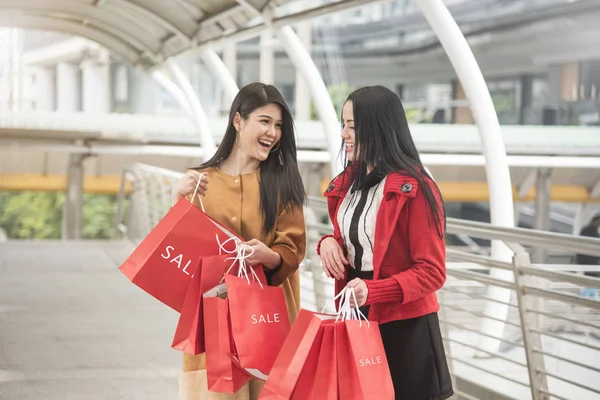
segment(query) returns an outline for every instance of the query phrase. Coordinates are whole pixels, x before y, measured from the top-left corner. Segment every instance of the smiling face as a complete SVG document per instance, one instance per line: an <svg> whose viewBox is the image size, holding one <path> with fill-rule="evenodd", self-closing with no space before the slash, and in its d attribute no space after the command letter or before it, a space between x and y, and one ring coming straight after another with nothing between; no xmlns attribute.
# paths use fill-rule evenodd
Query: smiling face
<svg viewBox="0 0 600 400"><path fill-rule="evenodd" d="M355 153L355 140L354 119L353 104L351 101L347 101L343 106L342 115L342 128L341 137L344 141L344 149L346 153L348 161L353 161Z"/></svg>
<svg viewBox="0 0 600 400"><path fill-rule="evenodd" d="M277 146L282 134L282 111L280 106L276 104L270 104L257 108L244 119L237 112L234 119L234 125L239 133L239 147L240 151L250 158L260 161L266 160L273 148Z"/></svg>

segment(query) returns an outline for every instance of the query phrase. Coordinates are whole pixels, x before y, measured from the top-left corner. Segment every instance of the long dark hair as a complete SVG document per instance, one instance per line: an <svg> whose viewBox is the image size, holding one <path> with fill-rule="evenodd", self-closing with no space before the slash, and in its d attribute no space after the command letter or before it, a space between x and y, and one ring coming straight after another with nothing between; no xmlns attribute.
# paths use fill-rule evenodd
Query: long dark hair
<svg viewBox="0 0 600 400"><path fill-rule="evenodd" d="M345 159L345 165L353 170L354 180L356 187L361 187L366 177L368 166L375 167L378 174L385 175L391 172L398 172L412 177L419 183L419 187L423 192L434 217L435 228L442 238L445 230L445 214L442 197L438 187L425 169L411 135L403 106L398 96L390 90L382 86L370 86L358 89L349 95L346 102L351 101L353 106L355 138L354 158L351 164ZM437 191L442 206L440 207L433 190Z"/></svg>
<svg viewBox="0 0 600 400"><path fill-rule="evenodd" d="M243 119L247 119L250 114L258 108L271 104L276 104L280 106L282 113L282 134L278 144L265 161L260 163L260 202L265 232L269 232L274 228L279 213L297 206L302 206L306 199L306 195L298 167L295 135L292 115L280 92L272 85L268 85L258 82L254 82L243 87L236 96L230 108L228 125L224 136L215 154L197 169L204 169L210 167L217 167L219 163L229 157L236 141L237 133L233 123L236 113L240 114Z"/></svg>

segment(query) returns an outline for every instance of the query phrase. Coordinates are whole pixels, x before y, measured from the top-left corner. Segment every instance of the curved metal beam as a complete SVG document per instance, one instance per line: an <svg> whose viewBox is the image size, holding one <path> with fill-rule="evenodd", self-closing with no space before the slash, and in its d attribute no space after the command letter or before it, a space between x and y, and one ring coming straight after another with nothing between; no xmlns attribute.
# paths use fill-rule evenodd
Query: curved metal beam
<svg viewBox="0 0 600 400"><path fill-rule="evenodd" d="M167 64L177 84L183 92L190 107L199 132L200 144L205 152L203 154L206 160L213 155L216 149L216 145L210 129L209 122L203 107L192 85L181 69L172 59L168 59Z"/></svg>
<svg viewBox="0 0 600 400"><path fill-rule="evenodd" d="M120 58L126 63L132 66L136 66L142 55L140 51L130 45L126 42L93 27L69 21L38 16L14 15L7 15L0 11L0 26L28 29L37 29L42 30L57 31L76 36L84 37L101 45L113 53L116 57Z"/></svg>
<svg viewBox="0 0 600 400"><path fill-rule="evenodd" d="M203 61L215 77L220 83L227 97L229 103L232 103L239 90L237 83L222 60L214 50L210 48L205 48L200 54Z"/></svg>
<svg viewBox="0 0 600 400"><path fill-rule="evenodd" d="M331 155L330 169L333 177L341 171L342 167L336 155L339 153L341 144L340 131L340 126L335 109L326 86L322 78L320 73L310 55L293 30L288 26L276 31L283 43L283 46L295 67L302 75L310 90L318 114L323 126L328 149Z"/></svg>
<svg viewBox="0 0 600 400"><path fill-rule="evenodd" d="M440 41L454 68L470 102L475 121L479 129L486 165L486 174L489 185L491 222L496 225L506 227L514 227L514 207L512 193L512 186L505 146L500 126L486 82L466 39L442 0L417 0L418 5ZM503 242L496 240L492 242L492 257L509 263L512 259L512 252ZM509 306L487 301L485 313L506 320ZM504 323L495 320L485 319L482 330L485 334L501 336L504 329ZM488 294L490 298L506 303L510 302L511 290L490 286ZM500 270L492 268L490 275L496 278L510 281L514 279L512 271ZM495 352L499 347L500 341L486 337L481 344L484 350Z"/></svg>
<svg viewBox="0 0 600 400"><path fill-rule="evenodd" d="M151 74L154 79L177 101L190 117L193 118L193 112L185 94L180 87L171 80L166 74L166 73L160 70L156 70Z"/></svg>
<svg viewBox="0 0 600 400"><path fill-rule="evenodd" d="M13 10L23 12L27 15L38 16L44 18L65 19L71 20L78 19L85 25L92 25L101 29L143 51L151 53L155 57L161 46L160 40L150 35L146 31L136 28L125 19L117 14L112 14L81 3L71 6L67 6L63 3L57 2L50 5L46 1L35 0L12 6L7 8L2 5L8 1L0 0L0 9L7 9L8 13Z"/></svg>

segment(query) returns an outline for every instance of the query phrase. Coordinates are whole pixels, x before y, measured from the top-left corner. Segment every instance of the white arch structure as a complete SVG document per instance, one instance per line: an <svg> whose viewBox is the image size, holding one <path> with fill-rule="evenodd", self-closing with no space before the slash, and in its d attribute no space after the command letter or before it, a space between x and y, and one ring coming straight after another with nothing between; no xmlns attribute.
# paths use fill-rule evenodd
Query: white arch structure
<svg viewBox="0 0 600 400"><path fill-rule="evenodd" d="M227 41L244 39L258 35L267 27L278 32L294 65L304 76L324 126L329 150L332 154L332 173L338 169L334 165L339 145L339 126L336 114L322 79L310 56L289 26L305 20L354 7L376 2L378 0L341 0L274 18L272 8L289 0L220 0L218 8L215 1L179 0L176 8L169 2L136 0L55 0L0 0L0 26L58 31L86 38L102 45L127 64L146 70L190 112L198 126L201 145L211 153L214 148L214 140L210 134L202 106L186 77L172 59L179 55L198 49L204 62L222 85L228 98L232 99L239 89L222 61L209 46ZM492 223L508 227L514 225L512 190L504 145L497 117L481 72L466 41L442 0L416 0L419 6L446 51L470 101L475 119L481 136L489 185ZM495 257L505 260L510 259L510 251L497 243L493 243L492 252ZM488 294L495 299L507 302L509 294L502 288ZM504 324L490 321L484 328L488 332L497 334ZM506 306L494 306L486 310L496 316L506 315ZM486 347L491 351L499 344L491 340ZM166 64L175 81L162 71ZM505 274L494 271L493 274L509 279Z"/></svg>
<svg viewBox="0 0 600 400"><path fill-rule="evenodd" d="M486 165L486 174L489 186L491 222L499 226L514 227L514 210L512 186L505 146L498 118L488 89L482 73L470 48L462 32L446 7L441 0L417 0L418 5L440 41L454 68L470 102L473 115L480 134ZM492 241L492 256L500 260L510 262L513 254L506 245L499 241ZM508 314L508 305L488 301L484 313L505 320ZM483 323L483 333L497 337L504 329L504 323L495 320L485 319ZM510 290L497 287L490 287L488 297L508 304L510 298ZM486 337L482 341L482 349L492 352L497 351L501 341ZM512 281L514 277L510 271L491 269L491 275L500 279Z"/></svg>

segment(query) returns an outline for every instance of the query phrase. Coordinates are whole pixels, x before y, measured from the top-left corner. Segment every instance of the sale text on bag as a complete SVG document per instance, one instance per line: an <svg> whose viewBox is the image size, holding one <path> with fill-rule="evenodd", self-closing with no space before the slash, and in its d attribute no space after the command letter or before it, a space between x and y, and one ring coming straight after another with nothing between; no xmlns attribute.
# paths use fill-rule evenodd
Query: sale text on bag
<svg viewBox="0 0 600 400"><path fill-rule="evenodd" d="M359 359L359 366L362 367L379 364L382 364L381 356L376 356L378 357L364 358Z"/></svg>
<svg viewBox="0 0 600 400"><path fill-rule="evenodd" d="M273 313L275 314L255 315L257 314L252 315L252 324L271 323L278 323L280 322L280 318L279 313Z"/></svg>
<svg viewBox="0 0 600 400"><path fill-rule="evenodd" d="M190 258L182 269L182 265L184 258L183 254L179 254L173 257L170 252L176 249L172 246L168 245L165 249L166 254L161 254L162 259L170 260L169 263L177 263L177 268L181 270L187 275L190 275L190 272L186 270L190 265L192 261Z"/></svg>

